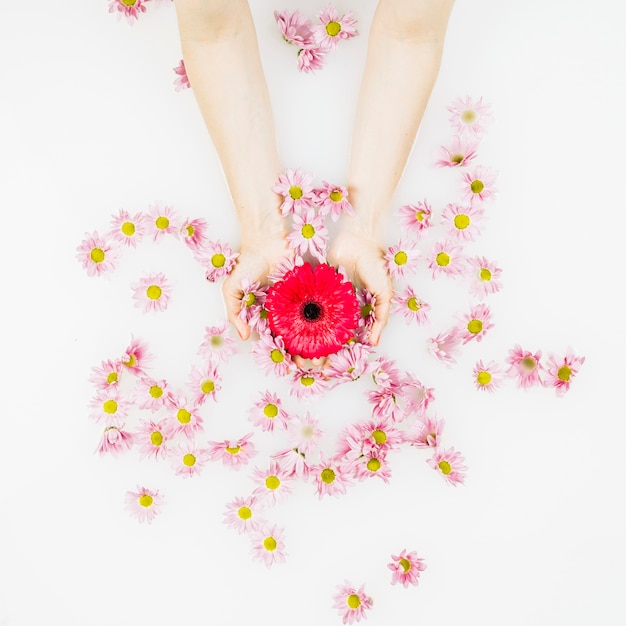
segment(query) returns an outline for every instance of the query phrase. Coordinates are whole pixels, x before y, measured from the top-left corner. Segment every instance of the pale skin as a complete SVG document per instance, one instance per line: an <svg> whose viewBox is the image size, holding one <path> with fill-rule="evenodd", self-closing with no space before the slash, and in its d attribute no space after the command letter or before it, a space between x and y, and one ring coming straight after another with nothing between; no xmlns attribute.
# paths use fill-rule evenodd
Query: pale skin
<svg viewBox="0 0 626 626"><path fill-rule="evenodd" d="M379 0L369 34L367 60L360 90L354 125L347 185L349 199L356 212L354 217L343 215L326 254L330 264L343 267L352 281L366 288L376 297L375 318L369 341L376 346L388 318L393 290L385 265L381 223L386 216L406 164L439 70L447 24L454 0ZM175 0L180 36L187 73L204 120L222 164L241 228L240 258L222 287L229 320L244 340L250 336L250 328L239 317L242 280L246 277L264 284L274 265L284 257L292 256L286 241L286 229L279 209L282 199L271 190L281 170L269 95L262 68L254 24L247 0Z"/></svg>

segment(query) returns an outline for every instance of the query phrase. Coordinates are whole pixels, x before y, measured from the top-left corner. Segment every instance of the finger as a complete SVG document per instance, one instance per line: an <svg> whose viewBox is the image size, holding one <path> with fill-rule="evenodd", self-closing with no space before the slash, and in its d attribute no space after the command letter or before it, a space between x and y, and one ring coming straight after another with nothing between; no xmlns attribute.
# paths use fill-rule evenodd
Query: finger
<svg viewBox="0 0 626 626"><path fill-rule="evenodd" d="M296 365L299 369L307 369L306 366L306 360L302 357L298 355L292 355L292 360Z"/></svg>
<svg viewBox="0 0 626 626"><path fill-rule="evenodd" d="M239 313L241 308L241 294L237 291L232 291L229 283L225 282L222 290L224 302L228 319L235 328L240 338L245 341L250 337L250 329L246 322L239 317Z"/></svg>

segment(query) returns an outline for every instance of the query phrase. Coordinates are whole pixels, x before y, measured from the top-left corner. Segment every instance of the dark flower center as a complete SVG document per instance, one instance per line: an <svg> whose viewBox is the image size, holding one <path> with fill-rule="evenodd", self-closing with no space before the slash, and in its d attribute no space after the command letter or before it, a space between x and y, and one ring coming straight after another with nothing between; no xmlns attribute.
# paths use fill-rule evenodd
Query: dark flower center
<svg viewBox="0 0 626 626"><path fill-rule="evenodd" d="M303 316L309 321L315 321L321 316L322 310L319 304L313 302L309 302L304 305L302 310Z"/></svg>

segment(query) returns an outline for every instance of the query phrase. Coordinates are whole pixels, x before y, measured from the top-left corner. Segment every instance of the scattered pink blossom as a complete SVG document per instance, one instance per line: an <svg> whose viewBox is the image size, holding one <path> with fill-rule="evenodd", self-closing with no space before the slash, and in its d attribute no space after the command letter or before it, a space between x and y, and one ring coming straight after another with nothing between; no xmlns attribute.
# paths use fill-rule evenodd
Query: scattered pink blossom
<svg viewBox="0 0 626 626"><path fill-rule="evenodd" d="M199 406L203 404L209 397L215 401L217 392L221 390L221 376L218 371L218 366L214 361L210 360L201 367L192 365L188 386L194 395L194 403Z"/></svg>
<svg viewBox="0 0 626 626"><path fill-rule="evenodd" d="M271 454L271 459L277 462L288 476L301 479L306 482L309 476L310 467L305 454L297 448L287 448Z"/></svg>
<svg viewBox="0 0 626 626"><path fill-rule="evenodd" d="M290 472L286 471L277 461L271 461L268 468L263 470L256 468L252 471L254 480L257 485L253 492L255 496L270 504L274 504L279 501L283 500L293 491L293 479Z"/></svg>
<svg viewBox="0 0 626 626"><path fill-rule="evenodd" d="M199 355L211 360L216 358L224 362L237 352L236 342L230 335L230 325L228 320L222 320L210 326L205 326L204 338L198 349Z"/></svg>
<svg viewBox="0 0 626 626"><path fill-rule="evenodd" d="M299 399L308 398L324 393L329 387L324 373L318 368L308 368L310 369L297 368L293 373L291 377L290 394Z"/></svg>
<svg viewBox="0 0 626 626"><path fill-rule="evenodd" d="M376 389L367 392L368 401L373 405L372 414L377 418L389 418L396 422L402 422L407 416L403 409L398 403L398 399L397 395L401 387L379 385Z"/></svg>
<svg viewBox="0 0 626 626"><path fill-rule="evenodd" d="M168 385L165 380L158 380L145 376L141 376L138 380L135 387L135 402L140 409L148 410L155 412L165 405L170 393Z"/></svg>
<svg viewBox="0 0 626 626"><path fill-rule="evenodd" d="M363 585L357 589L348 582L344 580L344 584L337 587L337 593L333 596L334 602L333 608L337 608L342 619L343 624L351 624L367 617L366 611L371 610L374 600L365 593L365 586Z"/></svg>
<svg viewBox="0 0 626 626"><path fill-rule="evenodd" d="M404 441L404 435L402 431L394 427L392 421L388 418L379 418L370 420L356 425L360 433L362 454L378 456L385 455L389 451L398 449Z"/></svg>
<svg viewBox="0 0 626 626"><path fill-rule="evenodd" d="M477 137L484 133L492 118L491 109L491 104L484 103L481 96L477 101L468 96L464 98L458 98L448 107L448 111L451 113L450 122L457 132L463 134L469 134Z"/></svg>
<svg viewBox="0 0 626 626"><path fill-rule="evenodd" d="M164 274L159 272L147 274L131 285L133 292L133 299L137 308L141 308L145 313L161 311L166 311L171 295L171 286Z"/></svg>
<svg viewBox="0 0 626 626"><path fill-rule="evenodd" d="M135 444L139 451L140 458L148 458L161 459L168 456L169 450L167 443L169 437L167 430L166 424L163 420L158 422L152 421L141 421L135 435Z"/></svg>
<svg viewBox="0 0 626 626"><path fill-rule="evenodd" d="M158 490L154 491L141 486L137 485L136 491L127 491L125 495L125 506L132 516L137 518L140 523L151 523L155 516L159 514L163 501L163 497Z"/></svg>
<svg viewBox="0 0 626 626"><path fill-rule="evenodd" d="M282 401L276 393L265 391L254 405L250 411L249 419L255 426L259 426L264 431L272 431L276 428L286 430L288 423L288 415L282 405Z"/></svg>
<svg viewBox="0 0 626 626"><path fill-rule="evenodd" d="M405 587L412 585L418 585L421 572L425 570L426 566L423 559L417 557L417 552L413 551L409 553L405 548L397 555L391 555L392 561L388 564L388 568L393 572L392 577L392 584L400 583Z"/></svg>
<svg viewBox="0 0 626 626"><path fill-rule="evenodd" d="M395 294L391 301L391 314L399 313L403 314L407 325L414 322L420 325L425 324L428 320L428 312L431 308L429 304L421 300L410 285L407 285L402 292L394 291Z"/></svg>
<svg viewBox="0 0 626 626"><path fill-rule="evenodd" d="M459 135L455 135L452 139L450 146L441 146L439 159L435 163L435 167L464 167L476 157L477 142L465 139Z"/></svg>
<svg viewBox="0 0 626 626"><path fill-rule="evenodd" d="M500 367L495 361L491 361L486 364L485 365L481 359L476 364L473 370L473 375L476 388L481 391L493 392L502 382L502 371Z"/></svg>
<svg viewBox="0 0 626 626"><path fill-rule="evenodd" d="M580 368L585 361L585 357L576 356L572 350L568 349L565 357L560 357L550 354L548 358L547 371L547 377L545 381L545 385L555 388L557 396L562 396L569 390L572 379L576 376Z"/></svg>
<svg viewBox="0 0 626 626"><path fill-rule="evenodd" d="M474 257L468 258L466 262L466 274L471 278L470 289L470 293L478 297L483 298L490 294L498 292L502 286L500 281L500 277L502 270L493 262L488 261L485 257Z"/></svg>
<svg viewBox="0 0 626 626"><path fill-rule="evenodd" d="M208 242L199 257L200 262L204 265L206 279L211 282L215 282L229 274L233 268L240 253L235 253L228 244L223 244L218 240Z"/></svg>
<svg viewBox="0 0 626 626"><path fill-rule="evenodd" d="M350 343L337 352L329 356L329 360L324 369L326 376L336 384L344 382L354 381L370 371L371 367L369 359L372 349L367 345L360 343Z"/></svg>
<svg viewBox="0 0 626 626"><path fill-rule="evenodd" d="M365 288L355 290L360 310L359 313L359 327L364 328L369 330L374 323L376 318L375 316L376 296Z"/></svg>
<svg viewBox="0 0 626 626"><path fill-rule="evenodd" d="M177 237L179 233L182 222L172 207L159 203L155 203L149 207L146 222L147 231L152 235L154 242L161 240L167 234Z"/></svg>
<svg viewBox="0 0 626 626"><path fill-rule="evenodd" d="M175 91L179 92L191 87L189 79L187 75L185 66L184 59L181 59L178 65L172 69L176 75L174 82Z"/></svg>
<svg viewBox="0 0 626 626"><path fill-rule="evenodd" d="M321 24L313 26L316 41L322 49L335 50L340 40L347 40L359 34L356 28L357 21L350 10L340 17L334 7L329 4L327 8L322 9L318 14L318 18Z"/></svg>
<svg viewBox="0 0 626 626"><path fill-rule="evenodd" d="M293 416L288 425L288 433L290 445L305 454L309 454L314 449L318 446L320 438L325 434L319 427L319 419L308 412L303 416Z"/></svg>
<svg viewBox="0 0 626 626"><path fill-rule="evenodd" d="M110 454L116 456L123 452L130 450L132 448L134 440L131 433L115 426L109 426L104 429L97 450L101 455Z"/></svg>
<svg viewBox="0 0 626 626"><path fill-rule="evenodd" d="M220 442L212 441L208 441L208 456L211 461L217 461L221 460L223 464L237 470L248 463L257 453L253 444L250 440L254 433L249 433L237 440L229 439Z"/></svg>
<svg viewBox="0 0 626 626"><path fill-rule="evenodd" d="M100 236L96 230L91 234L86 234L84 239L76 249L78 253L75 257L79 260L89 276L100 276L103 274L114 270L119 256L119 249L116 247L104 237Z"/></svg>
<svg viewBox="0 0 626 626"><path fill-rule="evenodd" d="M302 15L297 9L291 13L287 10L279 11L274 10L274 17L281 33L285 41L301 49L310 47L312 44L313 33L311 20Z"/></svg>
<svg viewBox="0 0 626 626"><path fill-rule="evenodd" d="M342 464L334 459L327 459L325 455L321 452L319 463L309 469L314 478L314 482L317 494L320 499L326 496L337 496L345 494L347 489L351 482L344 469Z"/></svg>
<svg viewBox="0 0 626 626"><path fill-rule="evenodd" d="M276 563L283 563L286 559L286 554L284 540L284 531L276 525L265 524L252 532L252 554L255 559L264 563L269 567Z"/></svg>
<svg viewBox="0 0 626 626"><path fill-rule="evenodd" d="M122 365L126 367L127 370L135 375L144 375L146 372L146 368L153 359L153 355L150 354L145 343L135 338L131 334L131 341L121 358Z"/></svg>
<svg viewBox="0 0 626 626"><path fill-rule="evenodd" d="M440 446L442 433L445 425L445 420L423 414L413 423L407 436L407 439L410 444L418 448L436 448Z"/></svg>
<svg viewBox="0 0 626 626"><path fill-rule="evenodd" d="M180 442L177 448L173 449L170 453L171 462L176 474L184 478L188 478L199 474L208 460L208 454L206 449L202 449L191 440Z"/></svg>
<svg viewBox="0 0 626 626"><path fill-rule="evenodd" d="M411 204L404 205L400 207L397 213L400 218L400 225L407 229L408 233L418 238L428 229L431 227L432 208L426 200L419 202L415 205Z"/></svg>
<svg viewBox="0 0 626 626"><path fill-rule="evenodd" d="M448 483L454 486L464 483L465 476L467 468L464 464L465 460L461 453L457 451L453 447L448 449L437 448L432 458L427 460L428 464L442 475Z"/></svg>
<svg viewBox="0 0 626 626"><path fill-rule="evenodd" d="M99 389L106 389L117 386L119 384L122 371L122 365L120 361L107 360L102 362L100 367L94 366L89 381Z"/></svg>
<svg viewBox="0 0 626 626"><path fill-rule="evenodd" d="M292 367L292 362L291 357L286 351L282 337L278 336L274 338L269 334L263 334L255 343L251 353L255 356L257 364L265 370L267 375L271 372L278 376L284 376L289 373Z"/></svg>
<svg viewBox="0 0 626 626"><path fill-rule="evenodd" d="M174 437L182 433L189 439L193 439L198 434L204 430L203 419L198 405L194 403L190 403L184 394L176 393L169 395L166 405L168 413L165 424L167 429L168 437Z"/></svg>
<svg viewBox="0 0 626 626"><path fill-rule="evenodd" d="M442 222L448 229L448 234L452 237L460 241L472 241L476 239L480 233L479 226L484 217L484 209L474 206L467 207L453 203L447 204L442 213Z"/></svg>
<svg viewBox="0 0 626 626"><path fill-rule="evenodd" d="M491 329L494 325L491 321L491 313L490 308L486 305L481 303L476 305L471 308L470 312L462 316L459 328L459 332L463 345L475 339L478 342L482 341L487 331Z"/></svg>
<svg viewBox="0 0 626 626"><path fill-rule="evenodd" d="M376 477L388 483L391 477L391 469L384 453L380 452L371 451L354 462L352 466L353 475L356 480L362 481L372 477Z"/></svg>
<svg viewBox="0 0 626 626"><path fill-rule="evenodd" d="M199 252L205 245L208 241L207 234L208 224L204 219L200 218L188 219L190 218L184 220L180 228L180 236L182 240L187 246L190 249L195 252Z"/></svg>
<svg viewBox="0 0 626 626"><path fill-rule="evenodd" d="M402 380L402 384L396 393L404 407L406 414L423 414L434 400L434 389L426 386L412 374L407 372Z"/></svg>
<svg viewBox="0 0 626 626"><path fill-rule="evenodd" d="M298 51L297 64L298 70L305 73L309 73L320 70L325 66L327 50L315 47L309 47L307 48L303 48Z"/></svg>
<svg viewBox="0 0 626 626"><path fill-rule="evenodd" d="M462 253L462 248L458 245L449 240L443 240L435 243L428 258L428 266L432 271L432 277L435 278L442 274L450 276L456 276L462 274L465 268L465 258Z"/></svg>
<svg viewBox="0 0 626 626"><path fill-rule="evenodd" d="M90 417L96 421L103 422L107 426L121 426L120 422L126 418L132 405L131 402L122 398L117 387L98 390L95 397L90 402L91 411Z"/></svg>
<svg viewBox="0 0 626 626"><path fill-rule="evenodd" d="M247 277L242 280L241 285L242 292L239 318L249 324L254 316L259 314L259 310L264 306L267 291L267 287L261 287L258 281L253 282Z"/></svg>
<svg viewBox="0 0 626 626"><path fill-rule="evenodd" d="M145 234L145 215L140 212L132 216L127 210L120 209L117 215L114 215L111 224L111 229L108 235L117 242L128 247L136 248L137 244L142 240Z"/></svg>
<svg viewBox="0 0 626 626"><path fill-rule="evenodd" d="M224 522L229 527L234 529L241 534L253 532L258 529L259 525L263 523L262 518L258 517L256 513L260 508L257 504L257 499L253 496L249 496L245 498L237 497L231 502L227 504L224 516Z"/></svg>
<svg viewBox="0 0 626 626"><path fill-rule="evenodd" d="M327 240L328 242L328 230L324 224L324 216L316 213L314 208L309 208L299 213L294 213L292 220L293 231L287 237L288 244L297 254L303 256L308 252L321 263L325 263Z"/></svg>
<svg viewBox="0 0 626 626"><path fill-rule="evenodd" d="M477 166L473 171L464 173L461 185L461 190L464 199L474 205L495 197L497 191L494 186L497 174L491 170L483 166Z"/></svg>
<svg viewBox="0 0 626 626"><path fill-rule="evenodd" d="M542 351L537 351L534 353L524 350L517 344L509 352L506 361L510 366L506 371L507 376L516 378L518 386L522 388L526 388L544 385L540 374L545 371L540 361Z"/></svg>
<svg viewBox="0 0 626 626"><path fill-rule="evenodd" d="M428 347L432 356L449 366L455 363L462 342L462 338L457 328L453 328L442 332L428 340Z"/></svg>
<svg viewBox="0 0 626 626"><path fill-rule="evenodd" d="M322 186L314 190L317 197L317 204L322 215L329 215L333 221L337 221L342 213L349 215L355 215L354 209L348 200L348 191L346 187L338 185L332 185L326 181L322 181Z"/></svg>
<svg viewBox="0 0 626 626"><path fill-rule="evenodd" d="M386 262L385 264L391 277L398 278L404 278L407 272L415 273L417 270L417 262L421 254L413 241L404 241L401 239L397 245L390 246L385 253L384 258Z"/></svg>
<svg viewBox="0 0 626 626"><path fill-rule="evenodd" d="M287 216L291 213L298 214L305 212L314 205L315 199L314 189L312 184L313 174L306 172L299 168L295 170L286 169L283 173L279 174L278 181L272 188L273 191L284 198L280 208L283 216Z"/></svg>
<svg viewBox="0 0 626 626"><path fill-rule="evenodd" d="M151 0L109 0L108 11L110 13L116 13L119 19L124 17L131 26L135 20L139 19L139 15L146 12L146 4Z"/></svg>
<svg viewBox="0 0 626 626"><path fill-rule="evenodd" d="M290 257L285 257L275 265L271 273L269 274L268 279L272 284L282 281L285 275L296 267L302 266L304 263L303 257L297 255L293 255Z"/></svg>

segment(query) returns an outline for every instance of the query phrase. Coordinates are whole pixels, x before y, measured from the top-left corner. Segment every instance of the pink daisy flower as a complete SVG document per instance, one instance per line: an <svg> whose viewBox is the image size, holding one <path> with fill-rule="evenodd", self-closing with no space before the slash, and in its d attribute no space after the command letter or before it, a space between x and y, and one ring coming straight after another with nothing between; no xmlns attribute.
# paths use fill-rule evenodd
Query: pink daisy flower
<svg viewBox="0 0 626 626"><path fill-rule="evenodd" d="M225 362L234 354L237 352L236 342L230 335L230 325L228 320L223 320L205 328L204 339L198 349L198 354L208 359L218 359Z"/></svg>
<svg viewBox="0 0 626 626"><path fill-rule="evenodd" d="M462 338L457 328L452 328L439 334L428 340L428 347L432 356L449 366L456 363L456 357L458 354L460 346L462 342Z"/></svg>
<svg viewBox="0 0 626 626"><path fill-rule="evenodd" d="M291 213L298 214L305 212L312 207L315 201L315 196L312 182L313 178L313 174L304 172L302 169L298 168L296 170L286 169L284 173L279 174L278 181L272 188L273 191L284 198L280 208L283 216L287 216Z"/></svg>
<svg viewBox="0 0 626 626"><path fill-rule="evenodd" d="M402 376L394 361L384 356L377 359L372 365L372 378L377 386L391 389L394 394L399 392L403 384Z"/></svg>
<svg viewBox="0 0 626 626"><path fill-rule="evenodd" d="M154 356L149 353L145 344L131 335L131 341L129 345L126 349L121 359L122 366L125 366L128 371L136 375L141 375L145 374L145 369Z"/></svg>
<svg viewBox="0 0 626 626"><path fill-rule="evenodd" d="M139 212L132 216L125 209L120 209L117 215L114 215L111 224L111 229L108 235L117 242L128 247L136 248L137 244L142 240L145 234L145 217L143 213Z"/></svg>
<svg viewBox="0 0 626 626"><path fill-rule="evenodd" d="M165 405L168 399L170 394L167 382L163 380L158 381L149 377L141 376L136 384L134 401L138 404L140 409L148 410L155 412Z"/></svg>
<svg viewBox="0 0 626 626"><path fill-rule="evenodd" d="M502 371L500 367L495 361L491 361L486 364L485 365L481 359L476 364L473 370L473 375L476 389L483 391L492 392L499 387L502 381Z"/></svg>
<svg viewBox="0 0 626 626"><path fill-rule="evenodd" d="M448 449L437 448L432 458L427 460L428 464L442 475L448 483L454 486L464 483L465 476L467 468L464 464L465 460L463 456L452 447Z"/></svg>
<svg viewBox="0 0 626 626"><path fill-rule="evenodd" d="M379 386L375 389L367 392L368 401L373 405L372 413L374 417L378 418L391 419L395 422L402 422L407 416L403 409L398 403L398 399L397 395L402 387L388 386Z"/></svg>
<svg viewBox="0 0 626 626"><path fill-rule="evenodd" d="M448 229L449 235L458 240L463 241L474 241L480 233L479 225L484 217L484 209L476 207L466 207L453 203L449 203L444 209L442 215L442 222Z"/></svg>
<svg viewBox="0 0 626 626"><path fill-rule="evenodd" d="M465 315L461 318L461 324L459 327L459 333L464 345L472 340L481 341L487 331L495 325L491 321L491 312L489 307L484 304L479 304L472 307L469 313Z"/></svg>
<svg viewBox="0 0 626 626"><path fill-rule="evenodd" d="M346 12L340 18L334 6L330 5L326 8L322 9L318 15L318 19L322 24L313 26L316 40L318 44L322 49L335 50L340 40L347 40L359 34L356 28L357 21L353 16L351 11Z"/></svg>
<svg viewBox="0 0 626 626"><path fill-rule="evenodd" d="M284 500L293 490L292 484L293 480L290 472L286 471L277 461L271 461L268 468L264 470L257 468L253 469L253 479L258 486L253 490L253 495L269 504L274 504L279 501Z"/></svg>
<svg viewBox="0 0 626 626"><path fill-rule="evenodd" d="M216 395L217 391L221 390L221 377L218 371L217 364L210 360L201 367L192 366L188 386L194 395L194 404L198 406L202 405L209 398L216 400Z"/></svg>
<svg viewBox="0 0 626 626"><path fill-rule="evenodd" d="M228 527L232 528L241 534L249 533L258 529L259 525L264 521L256 515L258 510L257 501L253 495L246 498L237 497L231 502L227 504L224 516L224 522Z"/></svg>
<svg viewBox="0 0 626 626"><path fill-rule="evenodd" d="M471 172L465 172L462 179L461 190L464 200L468 201L473 205L495 197L497 191L494 186L497 174L491 170L483 166L478 166Z"/></svg>
<svg viewBox="0 0 626 626"><path fill-rule="evenodd" d="M135 444L139 450L140 458L149 458L160 459L164 458L168 455L169 451L167 444L169 438L165 421L156 422L154 421L141 421L135 436Z"/></svg>
<svg viewBox="0 0 626 626"><path fill-rule="evenodd" d="M274 17L283 38L287 43L297 46L299 49L309 47L313 36L312 21L305 17L297 10L291 13L287 10L282 11L274 11Z"/></svg>
<svg viewBox="0 0 626 626"><path fill-rule="evenodd" d="M87 234L81 243L76 249L79 253L75 256L79 260L89 276L101 276L104 272L114 271L119 255L119 250L103 237L100 236L96 230L91 234Z"/></svg>
<svg viewBox="0 0 626 626"><path fill-rule="evenodd" d="M140 523L151 523L155 516L159 514L163 502L163 498L158 490L153 491L141 486L137 485L137 491L127 491L125 495L125 507L133 517L137 518Z"/></svg>
<svg viewBox="0 0 626 626"><path fill-rule="evenodd" d="M411 204L404 205L400 207L397 213L400 218L400 225L407 229L408 234L418 238L431 226L432 208L425 199L423 202L419 202L415 205Z"/></svg>
<svg viewBox="0 0 626 626"><path fill-rule="evenodd" d="M296 448L304 454L308 454L317 447L320 439L325 434L319 427L319 419L307 412L304 417L294 416L290 421L288 427L288 434L291 447Z"/></svg>
<svg viewBox="0 0 626 626"><path fill-rule="evenodd" d="M341 463L334 459L327 459L324 454L320 454L320 462L309 469L314 477L315 488L319 498L321 499L325 496L338 496L346 493L347 487L351 485L351 481L346 474Z"/></svg>
<svg viewBox="0 0 626 626"><path fill-rule="evenodd" d="M466 260L466 274L471 278L470 289L471 294L481 298L485 297L490 294L498 292L501 288L500 276L502 271L495 263L489 261L484 257L473 257Z"/></svg>
<svg viewBox="0 0 626 626"><path fill-rule="evenodd" d="M343 624L351 624L367 617L366 611L371 610L374 600L365 593L364 585L358 588L353 587L348 581L344 581L344 584L337 587L337 593L333 596L334 602L333 608L337 608L342 619Z"/></svg>
<svg viewBox="0 0 626 626"><path fill-rule="evenodd" d="M395 428L388 418L380 418L367 421L356 426L360 430L362 443L361 448L362 453L373 455L379 457L392 450L398 449L404 440L404 436L403 432Z"/></svg>
<svg viewBox="0 0 626 626"><path fill-rule="evenodd" d="M264 524L264 525L252 533L252 554L255 559L264 563L269 567L276 563L281 563L286 561L286 554L284 540L284 530L275 525Z"/></svg>
<svg viewBox="0 0 626 626"><path fill-rule="evenodd" d="M403 314L407 325L414 322L420 325L428 322L428 312L431 308L429 304L421 300L410 285L407 285L402 292L396 291L394 296L391 301L391 314L399 313Z"/></svg>
<svg viewBox="0 0 626 626"><path fill-rule="evenodd" d="M271 372L278 376L284 376L288 374L292 367L292 362L291 357L287 352L282 337L273 337L269 334L262 334L254 344L252 351L258 365L264 369L268 375Z"/></svg>
<svg viewBox="0 0 626 626"><path fill-rule="evenodd" d="M412 424L411 429L407 437L407 441L412 445L418 448L435 448L439 447L441 438L445 424L445 420L424 415L420 415L416 421Z"/></svg>
<svg viewBox="0 0 626 626"><path fill-rule="evenodd" d="M257 453L253 444L250 440L254 433L249 433L244 436L236 440L225 440L220 442L212 441L208 441L208 456L211 461L217 461L221 460L223 464L237 470L248 463Z"/></svg>
<svg viewBox="0 0 626 626"><path fill-rule="evenodd" d="M320 213L323 215L330 215L333 221L337 221L342 213L350 215L355 215L354 209L348 200L348 192L346 187L338 185L332 185L326 181L322 181L322 187L316 189L315 192Z"/></svg>
<svg viewBox="0 0 626 626"><path fill-rule="evenodd" d="M98 390L95 397L91 400L90 404L91 410L90 417L96 421L100 422L104 422L106 426L110 426L119 425L120 420L125 420L133 403L121 398L119 391L116 387Z"/></svg>
<svg viewBox="0 0 626 626"><path fill-rule="evenodd" d="M151 0L109 0L108 11L110 13L116 13L119 20L122 16L126 18L127 22L131 25L138 19L140 14L146 12L146 8L145 4Z"/></svg>
<svg viewBox="0 0 626 626"><path fill-rule="evenodd" d="M400 389L396 392L404 406L404 409L407 414L421 414L426 411L430 403L435 400L434 389L426 386L408 371L403 379Z"/></svg>
<svg viewBox="0 0 626 626"><path fill-rule="evenodd" d="M250 411L249 419L254 425L259 427L264 431L273 431L275 428L286 429L288 424L288 415L282 406L282 402L276 393L265 391L254 405Z"/></svg>
<svg viewBox="0 0 626 626"><path fill-rule="evenodd" d="M541 354L541 350L534 353L522 349L518 344L510 350L506 362L511 366L505 371L508 376L517 378L517 385L522 388L527 388L538 385L543 385L540 375L544 370L540 362Z"/></svg>
<svg viewBox="0 0 626 626"><path fill-rule="evenodd" d="M215 282L229 274L233 268L240 253L234 253L231 247L218 241L214 242L208 242L199 259L205 268L206 272L206 279L211 282Z"/></svg>
<svg viewBox="0 0 626 626"><path fill-rule="evenodd" d="M249 323L255 315L259 315L259 310L264 306L267 289L266 287L261 287L258 281L252 282L247 277L242 280L241 287L242 291L241 304L241 308L239 314L239 318Z"/></svg>
<svg viewBox="0 0 626 626"><path fill-rule="evenodd" d="M439 158L435 163L435 167L461 167L465 166L476 157L477 142L468 140L456 134L452 139L450 147L441 146Z"/></svg>
<svg viewBox="0 0 626 626"><path fill-rule="evenodd" d="M180 228L180 236L187 247L193 251L196 252L200 251L208 241L207 234L208 224L203 218L195 218L193 219L186 219L182 224Z"/></svg>
<svg viewBox="0 0 626 626"><path fill-rule="evenodd" d="M462 254L462 248L449 240L436 242L428 258L428 266L432 271L432 277L435 278L442 274L454 277L463 273L465 266L465 258Z"/></svg>
<svg viewBox="0 0 626 626"><path fill-rule="evenodd" d="M305 73L309 73L320 70L323 68L326 61L326 55L327 51L325 49L314 47L301 48L298 53L297 64L298 70Z"/></svg>
<svg viewBox="0 0 626 626"><path fill-rule="evenodd" d="M306 455L297 448L287 448L271 455L271 459L279 463L287 475L298 478L306 482L308 479L310 467L306 459Z"/></svg>
<svg viewBox="0 0 626 626"><path fill-rule="evenodd" d="M388 483L391 477L391 469L386 459L386 454L379 452L371 451L357 460L352 464L353 475L356 480L362 481L372 477L376 477Z"/></svg>
<svg viewBox="0 0 626 626"><path fill-rule="evenodd" d="M146 221L146 225L149 233L151 233L154 241L160 241L167 233L176 237L180 230L181 221L172 207L163 205L156 203L149 207L148 214Z"/></svg>
<svg viewBox="0 0 626 626"><path fill-rule="evenodd" d="M133 300L135 300L135 306L142 309L144 313L162 311L166 310L171 296L171 286L163 273L149 273L131 285L133 292Z"/></svg>
<svg viewBox="0 0 626 626"><path fill-rule="evenodd" d="M186 71L185 64L182 58L176 67L172 68L176 75L174 82L175 91L179 92L191 87Z"/></svg>
<svg viewBox="0 0 626 626"><path fill-rule="evenodd" d="M342 464L342 468L347 471L351 470L352 463L356 461L363 456L366 445L365 436L360 426L351 422L344 428L337 439L337 449L335 459Z"/></svg>
<svg viewBox="0 0 626 626"><path fill-rule="evenodd" d="M199 448L192 440L186 441L180 443L177 448L170 453L172 464L176 474L184 478L188 478L199 474L202 468L208 460L208 455L207 450Z"/></svg>
<svg viewBox="0 0 626 626"><path fill-rule="evenodd" d="M388 248L384 256L386 263L386 267L392 277L396 278L400 277L405 278L406 271L414 273L417 271L417 264L420 254L414 242L410 241L405 242L401 239L398 244Z"/></svg>
<svg viewBox="0 0 626 626"><path fill-rule="evenodd" d="M369 360L372 350L369 346L361 343L350 343L329 357L329 360L324 369L326 376L337 384L344 382L354 381L370 371L371 365Z"/></svg>
<svg viewBox="0 0 626 626"><path fill-rule="evenodd" d="M109 426L104 429L97 450L100 455L109 454L113 456L117 456L121 453L131 449L134 441L131 433L115 426Z"/></svg>
<svg viewBox="0 0 626 626"><path fill-rule="evenodd" d="M190 403L184 395L180 394L170 394L167 400L166 406L168 411L168 415L165 422L167 430L168 437L174 437L181 433L191 440L204 429L202 417L199 408L196 404Z"/></svg>
<svg viewBox="0 0 626 626"><path fill-rule="evenodd" d="M393 572L392 577L392 584L400 583L405 587L412 585L418 585L421 572L425 570L426 566L422 559L417 557L417 552L413 551L409 553L404 549L397 555L391 555L392 561L388 564L388 568Z"/></svg>
<svg viewBox="0 0 626 626"><path fill-rule="evenodd" d="M365 288L361 289L355 289L355 293L358 301L359 309L358 327L355 336L356 341L362 344L368 344L370 330L376 319L375 314L376 296L370 292Z"/></svg>
<svg viewBox="0 0 626 626"><path fill-rule="evenodd" d="M579 369L583 364L586 358L576 356L572 350L569 349L564 357L560 357L550 354L548 360L546 385L555 388L557 396L562 396L569 390L572 379L577 375Z"/></svg>
<svg viewBox="0 0 626 626"><path fill-rule="evenodd" d="M304 261L301 256L293 255L292 257L284 258L274 266L273 270L268 276L268 280L273 284L282 281L287 274L292 270L304 264Z"/></svg>
<svg viewBox="0 0 626 626"><path fill-rule="evenodd" d="M482 97L477 100L474 100L468 96L465 98L458 98L447 108L451 114L449 121L458 133L478 136L484 133L492 118L491 111L491 104L483 103Z"/></svg>
<svg viewBox="0 0 626 626"><path fill-rule="evenodd" d="M297 368L291 376L290 394L299 399L308 398L324 393L329 387L327 381L323 372L318 369L311 368L307 369Z"/></svg>
<svg viewBox="0 0 626 626"><path fill-rule="evenodd" d="M326 249L328 238L328 231L324 223L324 216L316 213L314 208L308 208L300 214L294 213L292 220L293 232L287 236L287 241L296 254L303 256L308 252L321 263L325 263Z"/></svg>
<svg viewBox="0 0 626 626"><path fill-rule="evenodd" d="M122 365L120 361L107 360L102 362L100 367L94 366L89 381L99 389L107 389L112 387L116 387L119 383L122 370Z"/></svg>

